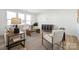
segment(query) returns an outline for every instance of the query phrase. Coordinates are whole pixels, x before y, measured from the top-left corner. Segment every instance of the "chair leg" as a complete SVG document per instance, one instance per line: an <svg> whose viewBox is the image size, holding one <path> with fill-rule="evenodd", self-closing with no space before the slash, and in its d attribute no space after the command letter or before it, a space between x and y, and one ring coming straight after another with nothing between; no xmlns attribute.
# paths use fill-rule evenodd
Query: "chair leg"
<svg viewBox="0 0 79 59"><path fill-rule="evenodd" d="M53 36L52 38L52 51L53 49Z"/></svg>
<svg viewBox="0 0 79 59"><path fill-rule="evenodd" d="M43 44L43 32L42 34L42 46Z"/></svg>
<svg viewBox="0 0 79 59"><path fill-rule="evenodd" d="M53 49L53 43L52 45L52 51Z"/></svg>
<svg viewBox="0 0 79 59"><path fill-rule="evenodd" d="M60 45L56 43L55 44L60 47L63 48L64 51L64 47L61 46L62 41L61 43L60 41Z"/></svg>
<svg viewBox="0 0 79 59"><path fill-rule="evenodd" d="M43 37L42 39L42 46L43 44Z"/></svg>
<svg viewBox="0 0 79 59"><path fill-rule="evenodd" d="M63 48L64 51L64 41L62 42L61 40L60 45L62 45L61 48Z"/></svg>

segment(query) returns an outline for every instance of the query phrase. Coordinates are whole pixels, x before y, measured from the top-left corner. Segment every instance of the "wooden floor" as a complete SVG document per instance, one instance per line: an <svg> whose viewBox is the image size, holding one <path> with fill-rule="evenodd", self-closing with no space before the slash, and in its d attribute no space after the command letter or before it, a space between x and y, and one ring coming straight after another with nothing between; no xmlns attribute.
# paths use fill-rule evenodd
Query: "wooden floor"
<svg viewBox="0 0 79 59"><path fill-rule="evenodd" d="M19 47L20 48L16 47L15 47L11 50L47 50L45 48L42 44L42 35L41 34L33 33L31 37L27 37L26 40L27 38L26 43L26 47L25 48ZM74 36L66 35L66 38L64 39L66 39L64 43L64 49L67 50L79 50L79 43L78 39ZM3 45L5 45L4 40L4 39L0 37L0 50L6 50L5 46ZM62 50L60 49L56 48L58 49L55 50Z"/></svg>

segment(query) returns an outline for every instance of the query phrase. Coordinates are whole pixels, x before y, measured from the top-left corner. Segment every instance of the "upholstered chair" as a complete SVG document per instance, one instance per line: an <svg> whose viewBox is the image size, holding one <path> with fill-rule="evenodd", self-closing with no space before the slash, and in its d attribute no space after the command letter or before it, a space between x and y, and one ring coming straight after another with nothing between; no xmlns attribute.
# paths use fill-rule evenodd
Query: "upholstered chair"
<svg viewBox="0 0 79 59"><path fill-rule="evenodd" d="M63 31L65 30L59 30L61 29L57 30L52 30L52 33L47 33L43 32L42 35L42 44L47 48L44 44L44 41L49 42L47 43L51 44L51 48L53 49L54 45L56 45L64 49L63 45L62 47L61 45L63 38L65 32Z"/></svg>

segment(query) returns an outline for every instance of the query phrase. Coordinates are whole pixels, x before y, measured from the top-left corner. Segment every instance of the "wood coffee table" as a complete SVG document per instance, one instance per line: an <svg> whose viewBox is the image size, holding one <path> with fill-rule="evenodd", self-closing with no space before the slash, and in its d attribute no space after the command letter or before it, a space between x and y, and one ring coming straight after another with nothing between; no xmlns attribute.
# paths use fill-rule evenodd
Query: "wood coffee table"
<svg viewBox="0 0 79 59"><path fill-rule="evenodd" d="M40 29L37 29L33 30L26 30L26 34L29 36L31 36L32 32L40 33Z"/></svg>
<svg viewBox="0 0 79 59"><path fill-rule="evenodd" d="M29 36L31 36L32 31L30 30L26 30L26 34Z"/></svg>

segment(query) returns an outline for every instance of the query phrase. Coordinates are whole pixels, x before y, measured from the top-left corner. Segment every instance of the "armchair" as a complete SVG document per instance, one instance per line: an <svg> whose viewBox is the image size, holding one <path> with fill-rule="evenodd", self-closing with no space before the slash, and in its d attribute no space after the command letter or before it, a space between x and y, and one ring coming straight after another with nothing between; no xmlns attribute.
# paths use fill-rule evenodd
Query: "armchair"
<svg viewBox="0 0 79 59"><path fill-rule="evenodd" d="M53 30L52 33L44 33L43 31L42 36L42 45L46 47L47 48L44 44L44 41L49 42L47 43L51 44L51 45L52 50L55 44L60 47L62 48L64 48L60 45L63 39L64 37L65 39L64 34L65 33L64 30Z"/></svg>

